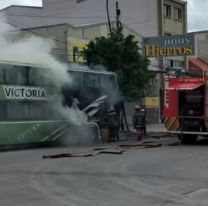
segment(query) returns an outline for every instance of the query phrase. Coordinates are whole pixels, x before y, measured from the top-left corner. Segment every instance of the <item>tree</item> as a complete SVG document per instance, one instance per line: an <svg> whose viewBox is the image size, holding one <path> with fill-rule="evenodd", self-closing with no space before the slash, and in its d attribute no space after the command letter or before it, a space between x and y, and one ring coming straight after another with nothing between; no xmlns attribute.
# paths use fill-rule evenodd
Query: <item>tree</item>
<svg viewBox="0 0 208 206"><path fill-rule="evenodd" d="M140 49L136 40L134 40L134 35L129 35L125 37L124 36L121 30L113 30L111 34L107 37L97 37L94 41L90 41L87 47L83 52L83 55L88 65L96 65L101 64L105 66L110 71L116 72L118 76L118 80L121 91L124 96L132 100L136 100L143 96L144 96L144 90L148 85L149 82L153 75L148 69L149 62L147 58L141 55L139 51Z"/></svg>

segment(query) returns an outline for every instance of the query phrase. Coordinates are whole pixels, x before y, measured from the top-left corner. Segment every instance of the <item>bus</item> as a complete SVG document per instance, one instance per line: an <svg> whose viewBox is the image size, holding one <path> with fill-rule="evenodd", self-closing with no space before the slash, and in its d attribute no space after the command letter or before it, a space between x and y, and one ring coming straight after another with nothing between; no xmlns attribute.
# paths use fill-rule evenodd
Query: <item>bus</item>
<svg viewBox="0 0 208 206"><path fill-rule="evenodd" d="M55 110L57 88L51 81L47 81L44 77L50 69L44 67L40 65L12 62L0 61L0 129L1 133L0 138L0 147L14 145L12 146L24 145L33 143L38 144L42 144L54 142L65 136L69 138L67 134L69 130L70 126L64 117L61 116L59 112ZM91 70L87 68L84 69L80 68L77 69L68 67L67 74L72 77L73 81L69 84L66 83L61 89L63 97L63 107L72 107L72 100L76 98L79 102L78 106L80 110L86 111L85 108L97 108L99 104L93 104L98 99L103 97L109 97L108 100L115 98L115 96L119 94L116 74L111 72Z"/></svg>

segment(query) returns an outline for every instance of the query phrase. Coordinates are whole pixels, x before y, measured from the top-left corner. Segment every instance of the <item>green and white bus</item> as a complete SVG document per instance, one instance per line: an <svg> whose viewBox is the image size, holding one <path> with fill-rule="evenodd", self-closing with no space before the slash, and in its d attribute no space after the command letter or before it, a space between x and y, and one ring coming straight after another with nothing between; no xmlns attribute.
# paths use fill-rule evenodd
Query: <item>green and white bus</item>
<svg viewBox="0 0 208 206"><path fill-rule="evenodd" d="M70 125L56 112L52 106L54 102L54 97L56 90L52 83L45 81L41 74L45 74L48 70L44 67L22 63L0 61L0 148L3 146L7 147L14 146L19 146L33 143L38 144L50 143L64 137L68 132ZM71 96L78 99L80 103L79 107L81 110L90 104L99 97L105 95L114 96L118 94L118 87L116 73L88 70L90 69L68 69L68 73L74 78L72 89L68 86L63 89L63 93L66 105L70 107L70 102Z"/></svg>

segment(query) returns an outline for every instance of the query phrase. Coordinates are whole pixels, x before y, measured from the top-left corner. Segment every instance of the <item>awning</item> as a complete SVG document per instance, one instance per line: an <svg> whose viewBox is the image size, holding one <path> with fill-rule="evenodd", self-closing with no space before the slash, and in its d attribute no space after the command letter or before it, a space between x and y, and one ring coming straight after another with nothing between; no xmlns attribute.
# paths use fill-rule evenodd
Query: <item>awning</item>
<svg viewBox="0 0 208 206"><path fill-rule="evenodd" d="M176 82L170 86L169 89L172 90L193 90L198 88L199 87L204 85L204 83L202 82L177 82L176 84Z"/></svg>
<svg viewBox="0 0 208 206"><path fill-rule="evenodd" d="M197 58L190 58L188 59L189 67L201 69L201 71L206 70L204 71L208 71L208 63L205 59Z"/></svg>

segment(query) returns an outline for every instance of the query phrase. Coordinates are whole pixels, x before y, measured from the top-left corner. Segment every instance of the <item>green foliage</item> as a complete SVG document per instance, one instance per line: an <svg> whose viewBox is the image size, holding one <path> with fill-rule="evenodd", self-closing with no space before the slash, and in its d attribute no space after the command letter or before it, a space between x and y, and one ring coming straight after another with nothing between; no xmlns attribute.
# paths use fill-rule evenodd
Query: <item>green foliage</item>
<svg viewBox="0 0 208 206"><path fill-rule="evenodd" d="M117 72L120 89L123 95L129 99L134 100L138 99L144 95L144 89L149 86L148 84L151 78L153 78L153 74L147 70L149 62L147 58L143 56L139 53L139 49L138 42L134 40L134 35L129 35L125 38L122 31L114 30L108 37L97 37L94 41L90 41L87 48L83 51L83 55L88 65L92 64L95 65L101 64L105 66L110 71Z"/></svg>

